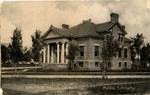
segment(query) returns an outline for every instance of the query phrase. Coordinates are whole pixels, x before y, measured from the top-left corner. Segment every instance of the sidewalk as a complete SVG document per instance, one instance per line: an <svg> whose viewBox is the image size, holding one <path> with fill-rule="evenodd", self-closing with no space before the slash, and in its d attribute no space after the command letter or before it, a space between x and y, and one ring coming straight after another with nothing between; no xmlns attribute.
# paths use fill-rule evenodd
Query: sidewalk
<svg viewBox="0 0 150 95"><path fill-rule="evenodd" d="M2 67L1 70L8 70L21 69L34 69L41 68L41 66L32 66L28 67Z"/></svg>
<svg viewBox="0 0 150 95"><path fill-rule="evenodd" d="M101 80L102 76L103 75L2 75L2 78L39 78L37 79L42 78L53 78L51 79L58 78L82 78L80 79L85 78L92 78L90 79L95 78L100 78ZM107 78L110 79L127 79L125 78L129 79L133 79L134 77L134 79L139 78L144 79L142 78L146 79L150 79L150 75L107 75Z"/></svg>

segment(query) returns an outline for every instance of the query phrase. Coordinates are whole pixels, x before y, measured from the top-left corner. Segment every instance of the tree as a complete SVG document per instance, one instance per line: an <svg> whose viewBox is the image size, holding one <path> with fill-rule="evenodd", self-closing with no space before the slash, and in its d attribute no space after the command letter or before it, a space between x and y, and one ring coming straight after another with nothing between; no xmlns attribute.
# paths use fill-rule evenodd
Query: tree
<svg viewBox="0 0 150 95"><path fill-rule="evenodd" d="M8 46L7 48L7 46L2 44L1 47L1 59L2 63L6 64L4 63L10 60L10 50Z"/></svg>
<svg viewBox="0 0 150 95"><path fill-rule="evenodd" d="M40 61L41 53L41 49L42 49L44 44L41 38L41 31L37 30L36 31L34 34L34 35L31 36L32 40L32 57L34 61L39 62Z"/></svg>
<svg viewBox="0 0 150 95"><path fill-rule="evenodd" d="M143 46L144 40L143 34L141 34L137 33L134 37L131 37L132 44L131 42L132 46L132 50L131 48L132 52L135 52L135 58L137 59L137 63L136 64L139 70L140 64L140 54L142 46ZM134 58L134 60L135 60L135 59Z"/></svg>
<svg viewBox="0 0 150 95"><path fill-rule="evenodd" d="M32 56L31 51L31 49L28 49L26 46L23 50L23 57L24 55L23 60L26 61L31 61Z"/></svg>
<svg viewBox="0 0 150 95"><path fill-rule="evenodd" d="M115 56L118 49L118 45L117 41L115 41L113 36L111 32L108 38L108 36L105 38L104 39L102 50L101 54L103 61L102 67L103 71L103 78L107 78L106 74L107 66L108 62L111 62L112 58Z"/></svg>
<svg viewBox="0 0 150 95"><path fill-rule="evenodd" d="M21 30L17 28L16 28L13 33L13 37L11 38L12 40L10 48L11 46L11 55L12 59L15 63L22 60L23 56L22 48L23 50L22 45L22 37Z"/></svg>
<svg viewBox="0 0 150 95"><path fill-rule="evenodd" d="M146 66L148 62L149 64L150 60L150 44L148 43L147 42L146 46L143 46L140 53L141 59L141 64L142 68L146 68L148 66Z"/></svg>
<svg viewBox="0 0 150 95"><path fill-rule="evenodd" d="M71 70L75 69L74 68L74 61L76 57L78 54L79 48L76 42L72 40L71 40L69 44L68 51L68 55L66 57L69 61L68 65L68 69Z"/></svg>

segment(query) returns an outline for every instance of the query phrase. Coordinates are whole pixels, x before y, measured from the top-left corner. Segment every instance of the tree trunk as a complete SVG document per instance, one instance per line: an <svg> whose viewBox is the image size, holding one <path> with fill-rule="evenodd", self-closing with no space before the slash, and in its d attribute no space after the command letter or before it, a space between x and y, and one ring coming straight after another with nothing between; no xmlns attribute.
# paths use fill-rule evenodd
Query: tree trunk
<svg viewBox="0 0 150 95"><path fill-rule="evenodd" d="M108 62L104 61L103 63L104 65L102 66L104 66L102 75L102 79L107 79L107 75L106 72L107 74L106 68L107 70L107 64L106 63Z"/></svg>

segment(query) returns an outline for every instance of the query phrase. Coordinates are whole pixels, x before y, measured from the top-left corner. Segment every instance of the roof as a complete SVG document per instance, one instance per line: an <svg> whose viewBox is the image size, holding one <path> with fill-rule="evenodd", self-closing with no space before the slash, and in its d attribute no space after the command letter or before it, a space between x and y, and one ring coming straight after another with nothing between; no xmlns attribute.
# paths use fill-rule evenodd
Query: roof
<svg viewBox="0 0 150 95"><path fill-rule="evenodd" d="M108 22L105 23L97 24L96 29L98 32L103 32L108 31L113 25L114 27L114 23Z"/></svg>
<svg viewBox="0 0 150 95"><path fill-rule="evenodd" d="M68 30L71 36L74 37L88 36L93 36L97 37L101 35L98 35L97 31L96 33L96 24L92 23L94 22L88 21L84 21L84 22L80 24L73 27L72 27Z"/></svg>
<svg viewBox="0 0 150 95"><path fill-rule="evenodd" d="M47 32L42 36L44 38L50 34L50 32L54 32L60 36L58 37L88 37L86 36L95 37L102 37L103 35L103 33L108 33L111 28L116 25L121 29L124 34L127 34L126 30L125 32L125 27L118 22L118 19L119 15L117 14L111 14L111 21L99 24L96 24L92 22L91 21L90 19L86 21L84 21L80 24L77 25L70 28L64 29L58 28L51 25L51 26Z"/></svg>
<svg viewBox="0 0 150 95"><path fill-rule="evenodd" d="M125 37L124 40L126 42L132 43L131 42L131 40L129 38Z"/></svg>
<svg viewBox="0 0 150 95"><path fill-rule="evenodd" d="M50 32L54 32L58 34L59 35L61 36L59 37L83 37L88 36L95 37L99 37L101 36L97 33L96 28L97 30L96 25L97 24L92 23L94 22L88 21L84 21L84 22L68 29L65 29L57 28L51 25L51 26L47 32L42 36L42 38L46 37Z"/></svg>

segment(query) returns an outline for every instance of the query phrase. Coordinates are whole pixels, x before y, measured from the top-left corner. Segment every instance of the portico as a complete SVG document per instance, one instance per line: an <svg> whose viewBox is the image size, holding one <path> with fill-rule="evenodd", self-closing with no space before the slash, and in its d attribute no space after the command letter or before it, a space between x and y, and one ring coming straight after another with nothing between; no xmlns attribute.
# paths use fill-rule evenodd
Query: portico
<svg viewBox="0 0 150 95"><path fill-rule="evenodd" d="M68 63L68 59L66 59L66 55L68 55L68 42L66 41L58 41L56 42L47 42L46 46L43 48L42 53L42 62L47 64L51 63L49 64L67 64Z"/></svg>

